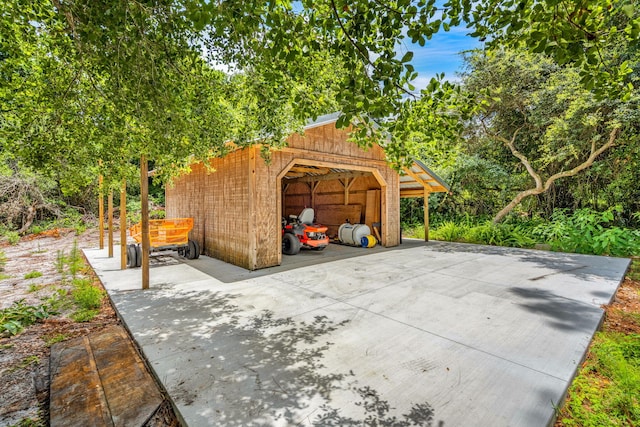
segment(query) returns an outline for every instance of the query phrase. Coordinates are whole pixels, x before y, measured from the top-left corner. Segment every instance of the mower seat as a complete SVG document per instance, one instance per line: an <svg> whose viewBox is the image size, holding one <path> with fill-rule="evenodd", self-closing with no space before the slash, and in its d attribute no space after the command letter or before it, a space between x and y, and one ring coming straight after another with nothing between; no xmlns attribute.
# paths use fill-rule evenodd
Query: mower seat
<svg viewBox="0 0 640 427"><path fill-rule="evenodd" d="M307 225L311 225L313 224L314 216L315 214L313 209L311 208L304 208L298 217L298 220L303 224Z"/></svg>

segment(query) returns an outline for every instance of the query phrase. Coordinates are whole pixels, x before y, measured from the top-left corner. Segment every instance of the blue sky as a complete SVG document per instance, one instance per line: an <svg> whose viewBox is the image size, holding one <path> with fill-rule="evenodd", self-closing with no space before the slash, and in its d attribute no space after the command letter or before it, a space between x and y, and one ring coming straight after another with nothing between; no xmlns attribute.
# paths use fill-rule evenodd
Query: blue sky
<svg viewBox="0 0 640 427"><path fill-rule="evenodd" d="M456 71L461 71L463 63L460 52L476 48L482 47L482 43L476 39L467 35L469 29L462 27L457 28L453 28L448 32L441 31L435 34L431 40L427 40L424 47L405 43L400 49L401 54L410 49L414 52L412 63L419 75L414 84L418 90L426 86L431 78L437 74L444 72L447 80L457 80Z"/></svg>

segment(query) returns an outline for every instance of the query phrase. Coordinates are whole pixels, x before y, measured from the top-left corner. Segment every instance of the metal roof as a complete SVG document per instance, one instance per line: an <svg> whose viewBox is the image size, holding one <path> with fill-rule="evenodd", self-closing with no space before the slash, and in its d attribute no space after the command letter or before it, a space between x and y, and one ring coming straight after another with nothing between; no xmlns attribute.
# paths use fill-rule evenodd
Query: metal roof
<svg viewBox="0 0 640 427"><path fill-rule="evenodd" d="M414 158L411 166L403 168L400 177L400 197L423 197L425 188L429 193L438 192L449 192L450 188L448 184L419 160Z"/></svg>
<svg viewBox="0 0 640 427"><path fill-rule="evenodd" d="M317 127L336 122L342 113L338 112L328 114L317 117L315 120L310 119L304 127L304 131L305 130Z"/></svg>

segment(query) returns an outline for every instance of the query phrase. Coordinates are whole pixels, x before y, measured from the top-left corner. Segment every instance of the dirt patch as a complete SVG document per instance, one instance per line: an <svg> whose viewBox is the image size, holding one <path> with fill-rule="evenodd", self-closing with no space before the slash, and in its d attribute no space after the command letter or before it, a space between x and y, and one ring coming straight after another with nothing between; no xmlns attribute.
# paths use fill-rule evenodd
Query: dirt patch
<svg viewBox="0 0 640 427"><path fill-rule="evenodd" d="M627 277L621 285L617 293L613 303L605 308L606 314L603 330L607 331L624 333L625 334L640 334L640 282Z"/></svg>
<svg viewBox="0 0 640 427"><path fill-rule="evenodd" d="M50 345L56 342L82 336L119 322L107 297L103 298L99 313L88 322L76 322L69 317L77 309L71 302L57 307L58 314L27 327L18 335L0 338L0 427L17 425L31 419L31 426L48 425L49 399L49 367ZM61 273L59 267L61 256L67 256L75 246L81 248L97 247L98 230L90 230L79 236L71 229L57 229L42 234L27 236L14 246L5 245L0 248L5 254L7 261L0 279L0 309L8 308L17 301L23 301L26 305L37 306L67 295L73 287L67 271ZM148 424L155 427L179 425L170 405L166 402ZM83 267L78 274L92 279L93 285L102 288L100 282L89 268Z"/></svg>

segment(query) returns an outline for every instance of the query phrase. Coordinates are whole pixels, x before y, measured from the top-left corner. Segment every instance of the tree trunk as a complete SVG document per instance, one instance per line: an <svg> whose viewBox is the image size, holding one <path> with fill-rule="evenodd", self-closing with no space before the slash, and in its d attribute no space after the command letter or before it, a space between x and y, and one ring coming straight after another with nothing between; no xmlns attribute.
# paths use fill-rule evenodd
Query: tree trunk
<svg viewBox="0 0 640 427"><path fill-rule="evenodd" d="M524 199L529 196L534 195L541 194L549 190L554 182L561 178L574 176L583 170L591 166L597 157L612 146L613 146L620 132L620 128L615 128L610 132L608 141L596 150L595 144L592 144L590 156L584 162L570 170L557 173L550 177L543 183L539 173L535 171L527 158L521 153L517 151L514 144L518 131L515 132L510 141L503 138L497 138L505 142L510 149L513 155L517 157L525 167L536 183L536 187L522 191L516 195L514 199L496 214L492 221L495 224L501 222L507 214L513 210Z"/></svg>
<svg viewBox="0 0 640 427"><path fill-rule="evenodd" d="M27 208L27 212L26 216L23 221L22 227L18 230L17 234L21 235L25 234L34 221L35 217L37 211L36 206L30 206Z"/></svg>

